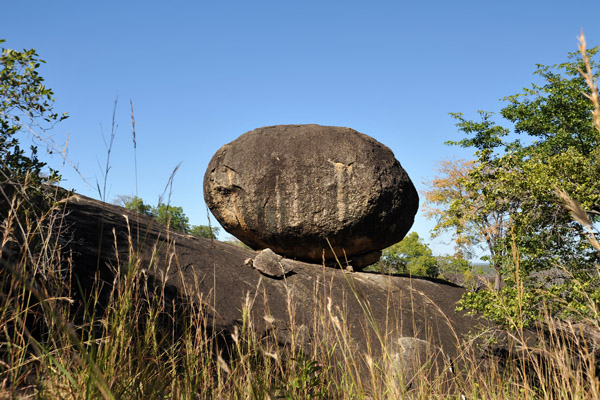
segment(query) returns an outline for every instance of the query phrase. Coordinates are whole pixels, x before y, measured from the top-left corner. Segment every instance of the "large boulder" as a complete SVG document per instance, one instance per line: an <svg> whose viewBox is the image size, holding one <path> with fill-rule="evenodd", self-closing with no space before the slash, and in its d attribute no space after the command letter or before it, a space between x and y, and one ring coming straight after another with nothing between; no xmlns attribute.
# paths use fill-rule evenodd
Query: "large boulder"
<svg viewBox="0 0 600 400"><path fill-rule="evenodd" d="M349 128L313 125L280 125L260 128L246 133L217 151L210 162L204 178L204 196L207 204L224 229L253 249L270 249L289 258L318 263L336 260L329 245L344 265L347 258L356 269L378 261L380 250L401 240L412 226L418 207L418 195L412 182L389 148L366 135Z"/></svg>

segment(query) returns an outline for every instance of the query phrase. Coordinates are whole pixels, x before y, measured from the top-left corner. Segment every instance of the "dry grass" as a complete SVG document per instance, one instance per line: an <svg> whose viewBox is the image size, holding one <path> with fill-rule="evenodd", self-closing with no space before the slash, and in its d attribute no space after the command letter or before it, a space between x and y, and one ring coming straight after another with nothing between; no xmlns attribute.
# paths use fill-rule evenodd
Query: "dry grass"
<svg viewBox="0 0 600 400"><path fill-rule="evenodd" d="M37 398L106 399L129 398L305 399L310 398L427 399L436 398L477 399L540 398L591 399L600 398L596 356L598 352L600 329L596 321L585 320L577 324L548 319L533 333L519 329L502 333L508 351L481 357L481 348L475 345L499 332L481 332L470 338L456 338L460 345L458 357L450 362L440 350L430 347L421 349L429 362L418 364L408 376L397 357L398 350L388 339L389 326L378 326L367 303L356 289L352 292L362 306L367 326L375 341L371 347L383 347L383 357L373 351L361 352L351 337L345 310L328 301L315 310L310 327L302 327L289 317L290 346L280 347L276 337L260 337L253 321L262 317L269 323L269 314L255 315L255 299L249 295L245 299L240 327L227 338L228 347L207 323L212 299L198 295L191 282L185 301L175 307L165 294L165 286L149 284L146 271L160 267L167 270L176 268L175 245L170 241L166 257L154 257L151 265L143 264L131 241L130 253L116 265L108 301L99 308L101 282L86 300L85 313L70 306L78 296L72 292L70 265L50 231L60 229L60 211L64 204L59 202L38 220L19 223L17 218L8 219L3 226L0 313L0 398ZM45 229L44 241L31 241L14 250L11 239L16 228L32 238ZM309 347L302 346L307 329L319 333ZM287 297L288 315L295 316L295 301L291 289ZM315 290L328 291L326 283ZM19 200L11 202L19 208ZM16 207L10 215L18 215Z"/></svg>

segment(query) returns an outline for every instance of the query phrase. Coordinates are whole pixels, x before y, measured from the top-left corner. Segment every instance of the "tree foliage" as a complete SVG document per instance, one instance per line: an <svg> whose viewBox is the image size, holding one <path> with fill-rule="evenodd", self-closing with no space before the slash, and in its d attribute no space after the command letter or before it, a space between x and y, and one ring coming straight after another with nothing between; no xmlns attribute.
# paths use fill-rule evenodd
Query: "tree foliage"
<svg viewBox="0 0 600 400"><path fill-rule="evenodd" d="M34 49L19 51L2 48L0 58L0 150L0 186L2 190L0 198L0 216L4 219L16 195L29 206L23 209L31 211L44 207L47 202L43 192L43 184L57 181L59 177L55 170L45 170L46 164L38 159L36 146L31 146L28 153L22 148L17 133L24 131L36 137L40 137L42 132L52 128L56 123L66 119L67 115L54 112L53 91L44 85L44 79L37 71L43 62Z"/></svg>
<svg viewBox="0 0 600 400"><path fill-rule="evenodd" d="M433 218L437 221L431 235L436 236L446 232L451 232L456 244L455 250L458 258L472 258L477 247L483 247L489 254L496 274L495 285L497 291L500 287L501 275L501 267L498 262L499 256L498 252L503 250L499 243L506 231L508 208L496 201L492 201L483 194L493 190L493 182L484 180L491 175L491 170L480 162L460 160L444 160L439 163L438 174L434 179L427 183L427 188L424 192L425 196L424 215L428 218ZM480 184L485 181L485 188Z"/></svg>
<svg viewBox="0 0 600 400"><path fill-rule="evenodd" d="M155 207L145 204L143 200L136 196L118 196L115 202L120 205L130 210L146 215L154 217L160 224L167 226L171 229L195 236L213 239L217 237L219 231L219 227L211 227L203 225L189 225L189 219L184 212L182 207L173 206L162 203Z"/></svg>
<svg viewBox="0 0 600 400"><path fill-rule="evenodd" d="M440 276L445 279L460 285L470 290L475 290L481 287L486 281L486 274L482 266L483 265L477 265L466 259L460 254L441 256L436 257L438 262L438 267L440 271Z"/></svg>
<svg viewBox="0 0 600 400"><path fill-rule="evenodd" d="M203 225L195 225L190 228L189 233L189 234L194 236L207 238L210 239L214 239L218 236L219 229L218 227L214 227Z"/></svg>
<svg viewBox="0 0 600 400"><path fill-rule="evenodd" d="M416 232L412 232L401 241L384 250L379 265L382 270L394 273L404 273L418 276L437 277L439 273L437 258L433 256L431 249L426 245Z"/></svg>
<svg viewBox="0 0 600 400"><path fill-rule="evenodd" d="M182 207L174 206L162 203L153 209L153 215L156 220L163 225L168 226L172 229L175 230L186 233L188 233L189 229L189 220L183 211Z"/></svg>
<svg viewBox="0 0 600 400"><path fill-rule="evenodd" d="M590 290L597 290L598 277L594 272L600 257L590 244L582 226L573 219L556 194L558 190L569 193L595 221L600 210L600 167L597 162L599 138L592 121L592 105L584 95L589 89L579 71L584 67L581 56L570 54L568 62L552 66L538 65L535 73L541 82L503 99L506 104L499 113L513 128L509 129L496 124L494 113L479 111L479 121L468 120L460 113L452 114L465 138L450 144L474 149L475 162L469 164L447 164L449 168L441 169L441 176L433 180L426 195L432 216L437 215L436 230L453 229L457 243L470 245L486 241L491 262L507 282L500 295L510 296L519 284L528 290L527 307L533 308L549 294L566 301L572 297L575 287L568 282L597 282L588 286ZM481 310L494 306L485 294L473 294L466 299L469 305ZM562 285L551 282L543 272L552 268L561 269L568 278ZM596 77L599 68L592 64ZM598 49L593 49L589 54L594 55ZM459 186L461 191L450 192Z"/></svg>
<svg viewBox="0 0 600 400"><path fill-rule="evenodd" d="M114 203L130 210L137 212L141 214L152 216L152 206L148 205L144 203L143 199L137 196L119 195L114 199Z"/></svg>

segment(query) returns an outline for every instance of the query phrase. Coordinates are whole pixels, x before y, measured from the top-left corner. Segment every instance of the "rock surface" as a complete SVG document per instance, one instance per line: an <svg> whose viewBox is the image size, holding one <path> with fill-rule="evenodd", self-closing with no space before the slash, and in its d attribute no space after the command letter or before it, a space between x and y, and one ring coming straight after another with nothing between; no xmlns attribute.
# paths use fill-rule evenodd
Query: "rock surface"
<svg viewBox="0 0 600 400"><path fill-rule="evenodd" d="M254 249L270 248L277 253L289 258L321 264L323 260L334 261L336 256L345 264L347 258L355 269L377 262L381 250L401 240L412 226L418 207L418 195L410 179L390 149L368 136L348 128L313 125L280 125L260 128L242 135L237 139L219 149L210 162L204 178L204 199L224 229ZM336 255L331 252L329 242Z"/></svg>
<svg viewBox="0 0 600 400"><path fill-rule="evenodd" d="M400 374L399 381L409 389L416 385L415 379L418 379L419 373L421 369L433 372L436 376L440 372L437 367L443 365L440 359L441 350L436 348L427 341L412 337L402 337L390 346L391 350L389 367L394 372Z"/></svg>
<svg viewBox="0 0 600 400"><path fill-rule="evenodd" d="M74 279L77 283L74 293L94 291L94 282L98 276L105 284L103 290L109 294L119 263L125 268L132 253L140 257L140 279L162 286L170 297L165 303L180 304L199 298L206 306L207 330L228 339L240 324L245 303L251 298L249 315L255 328L266 336L276 335L280 344L318 343L323 334L323 323L331 324L342 319L347 326L348 340L356 346L358 360L367 352L377 352L379 339L373 328L374 324L385 330L382 335L393 344L401 338L412 337L426 341L451 356L456 353L457 338L473 329L480 320L455 312L456 304L465 290L442 280L424 279L359 272L349 274L342 270L288 260L294 271L283 279L269 279L256 269L244 266L244 260L259 256L257 252L227 243L175 233L160 226L150 217L82 196L75 195L68 201L60 240L64 245L64 251L72 261ZM290 331L296 331L295 339L290 339ZM321 322L318 315L323 315L327 318Z"/></svg>

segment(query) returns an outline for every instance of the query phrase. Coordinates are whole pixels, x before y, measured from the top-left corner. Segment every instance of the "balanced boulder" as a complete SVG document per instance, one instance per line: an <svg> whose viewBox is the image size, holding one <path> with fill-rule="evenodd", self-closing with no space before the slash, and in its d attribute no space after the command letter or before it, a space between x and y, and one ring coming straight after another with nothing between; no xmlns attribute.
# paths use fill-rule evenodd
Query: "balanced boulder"
<svg viewBox="0 0 600 400"><path fill-rule="evenodd" d="M330 262L338 258L343 266L349 261L355 269L377 262L381 250L401 240L412 226L418 207L418 195L412 182L390 149L368 136L348 128L313 125L280 125L260 128L246 133L217 151L210 162L204 178L204 197L207 204L224 229L252 248L261 249L269 248L285 257L310 262Z"/></svg>

